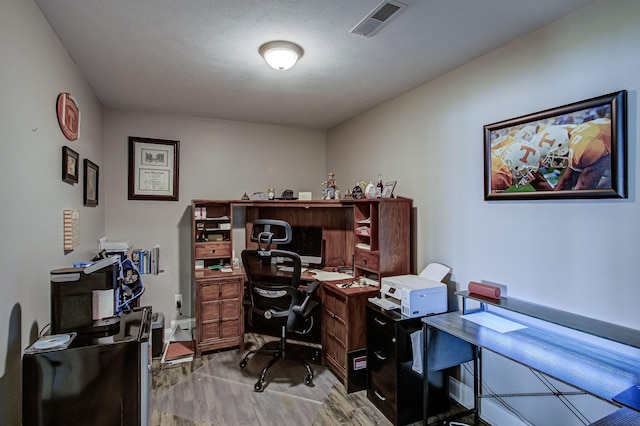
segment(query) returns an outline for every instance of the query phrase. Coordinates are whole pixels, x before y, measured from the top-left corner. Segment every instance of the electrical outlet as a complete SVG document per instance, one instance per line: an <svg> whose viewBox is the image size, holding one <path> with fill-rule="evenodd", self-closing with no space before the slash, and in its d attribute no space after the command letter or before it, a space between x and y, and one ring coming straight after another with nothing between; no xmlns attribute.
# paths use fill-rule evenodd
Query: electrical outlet
<svg viewBox="0 0 640 426"><path fill-rule="evenodd" d="M182 305L182 294L176 294L174 297L175 305L177 309L180 309Z"/></svg>

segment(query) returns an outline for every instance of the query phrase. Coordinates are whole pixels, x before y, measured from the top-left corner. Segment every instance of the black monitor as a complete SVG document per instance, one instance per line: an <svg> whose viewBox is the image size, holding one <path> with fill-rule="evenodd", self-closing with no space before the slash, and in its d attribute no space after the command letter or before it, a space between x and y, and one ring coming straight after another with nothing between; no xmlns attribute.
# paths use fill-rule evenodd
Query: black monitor
<svg viewBox="0 0 640 426"><path fill-rule="evenodd" d="M304 226L292 226L292 239L290 243L277 245L279 249L290 251L298 254L301 258L302 264L307 266L312 264L321 266L323 254L323 240L322 227Z"/></svg>

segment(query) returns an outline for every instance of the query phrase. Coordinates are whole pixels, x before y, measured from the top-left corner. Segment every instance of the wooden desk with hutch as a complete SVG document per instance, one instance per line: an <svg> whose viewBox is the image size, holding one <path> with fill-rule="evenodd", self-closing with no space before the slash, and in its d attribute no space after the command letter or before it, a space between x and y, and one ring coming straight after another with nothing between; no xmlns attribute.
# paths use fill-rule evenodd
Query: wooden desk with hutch
<svg viewBox="0 0 640 426"><path fill-rule="evenodd" d="M244 327L242 306L244 279L241 269L230 272L209 269L233 264L233 247L254 247L248 239L254 221L263 218L286 220L291 226L310 226L323 227L323 267L353 267L355 277L365 276L379 281L382 277L411 273L411 221L412 199L400 197L395 198L352 200L192 200L192 264L196 303L196 356L201 356L202 352L236 346L243 346ZM338 288L335 282L324 282L321 288L323 364L328 365L343 382L348 392L364 389L366 384L366 322L365 305L368 297L375 297L380 287L364 287ZM234 231L244 227L244 244L233 244ZM245 224L237 223L243 218Z"/></svg>

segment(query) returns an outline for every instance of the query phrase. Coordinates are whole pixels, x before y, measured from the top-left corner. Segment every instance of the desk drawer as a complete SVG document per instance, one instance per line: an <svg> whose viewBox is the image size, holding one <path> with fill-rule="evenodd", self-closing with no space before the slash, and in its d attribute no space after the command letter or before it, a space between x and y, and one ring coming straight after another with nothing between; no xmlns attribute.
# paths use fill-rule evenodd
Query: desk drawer
<svg viewBox="0 0 640 426"><path fill-rule="evenodd" d="M368 310L368 327L372 330L374 335L380 332L387 333L393 337L396 333L396 326L395 322L384 315L373 311L374 310Z"/></svg>
<svg viewBox="0 0 640 426"><path fill-rule="evenodd" d="M201 304L202 316L202 321L214 321L222 319L239 318L239 300L231 300L233 301L211 302L206 302Z"/></svg>
<svg viewBox="0 0 640 426"><path fill-rule="evenodd" d="M384 333L378 333L376 334L369 334L370 341L368 343L368 366L372 375L377 374L384 374L391 377L394 382L397 375L397 359L395 343L391 342L396 340L393 337Z"/></svg>
<svg viewBox="0 0 640 426"><path fill-rule="evenodd" d="M367 391L367 398L371 401L390 419L396 419L397 409L396 394L395 383L384 380L389 376L379 375L372 375L370 387Z"/></svg>
<svg viewBox="0 0 640 426"><path fill-rule="evenodd" d="M202 341L213 340L223 338L238 337L240 330L240 324L238 319L232 319L234 320L216 321L203 323L202 328Z"/></svg>
<svg viewBox="0 0 640 426"><path fill-rule="evenodd" d="M209 259L226 258L230 258L232 251L230 242L210 242L206 243L195 243L195 259Z"/></svg>
<svg viewBox="0 0 640 426"><path fill-rule="evenodd" d="M323 299L324 307L325 311L329 316L333 318L337 318L341 323L345 323L347 316L347 303L346 298L340 296L327 290Z"/></svg>
<svg viewBox="0 0 640 426"><path fill-rule="evenodd" d="M355 262L356 266L368 269L377 271L379 268L379 253L366 250L356 249L355 250Z"/></svg>
<svg viewBox="0 0 640 426"><path fill-rule="evenodd" d="M240 296L240 286L238 280L230 280L228 281L199 282L201 295L201 300L204 302L209 301L229 299L238 299Z"/></svg>

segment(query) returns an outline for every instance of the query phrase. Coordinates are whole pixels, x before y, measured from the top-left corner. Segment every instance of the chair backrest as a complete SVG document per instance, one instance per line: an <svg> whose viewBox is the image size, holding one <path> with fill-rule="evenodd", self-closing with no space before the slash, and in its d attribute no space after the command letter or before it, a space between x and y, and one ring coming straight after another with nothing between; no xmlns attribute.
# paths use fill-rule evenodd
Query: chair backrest
<svg viewBox="0 0 640 426"><path fill-rule="evenodd" d="M293 307L300 304L304 298L304 293L298 289L301 275L301 259L297 253L277 249L274 245L287 243L291 241L291 228L288 223L281 220L261 219L255 221L250 237L250 241L258 243L258 247L243 250L241 254L244 268L249 283L249 287L251 303L249 319L251 325L253 321L253 313L268 319L274 318L274 323L282 324L286 323L288 329L295 328L296 315L293 311Z"/></svg>

